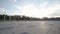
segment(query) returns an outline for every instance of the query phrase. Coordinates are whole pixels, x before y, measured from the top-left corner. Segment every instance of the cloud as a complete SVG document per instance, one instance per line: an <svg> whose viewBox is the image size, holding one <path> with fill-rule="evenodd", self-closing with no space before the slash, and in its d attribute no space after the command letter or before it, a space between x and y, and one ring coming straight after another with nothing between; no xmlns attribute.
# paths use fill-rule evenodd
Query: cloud
<svg viewBox="0 0 60 34"><path fill-rule="evenodd" d="M17 4L12 5L14 6L14 10L13 8L12 12L9 11L5 9L0 9L1 13L0 11L1 14L2 11L3 15L5 10L6 14L17 15L24 15L34 17L48 17L55 16L59 16L58 12L57 11L59 8L60 10L60 4L52 4L54 5L50 4L48 3L50 2L46 1L42 3L39 3L39 4L38 8L37 6L34 2L32 3L27 3L29 2L25 3L20 3L19 5ZM10 0L11 2L16 3L17 1L18 0ZM35 1L36 0L34 0L34 1ZM18 2L18 3L19 3L20 2ZM57 13L56 14L56 12L57 12Z"/></svg>
<svg viewBox="0 0 60 34"><path fill-rule="evenodd" d="M60 4L56 4L49 9L52 10L52 13L49 14L49 18L50 17L60 16Z"/></svg>
<svg viewBox="0 0 60 34"><path fill-rule="evenodd" d="M21 6L15 5L16 9L19 9L19 12L20 10L23 15L24 15L36 17L41 17L46 16L47 12L46 13L47 9L46 6L48 3L49 2L45 2L38 7L40 8L37 8L34 4L34 3Z"/></svg>
<svg viewBox="0 0 60 34"><path fill-rule="evenodd" d="M32 4L28 5L26 5L19 7L21 6L15 5L15 6L18 10L22 12L23 15L31 16L31 13L33 15L36 11L37 13L37 8Z"/></svg>
<svg viewBox="0 0 60 34"><path fill-rule="evenodd" d="M60 9L60 4L55 4L51 6L48 6L49 2L48 4L48 1L47 1L41 4L40 4L39 8L35 6L37 5L34 5L34 3L30 4L26 4L25 6L25 4L21 6L15 5L15 8L20 11L22 15L24 15L36 17L51 17L52 15L50 14L55 13L56 10Z"/></svg>
<svg viewBox="0 0 60 34"><path fill-rule="evenodd" d="M10 0L11 2L15 4L17 0Z"/></svg>
<svg viewBox="0 0 60 34"><path fill-rule="evenodd" d="M52 17L60 17L60 9L56 9L58 10L55 10L55 12L49 15Z"/></svg>
<svg viewBox="0 0 60 34"><path fill-rule="evenodd" d="M47 6L48 2L48 1L45 2L40 4L40 7Z"/></svg>
<svg viewBox="0 0 60 34"><path fill-rule="evenodd" d="M0 14L3 15L3 14L8 15L13 15L14 11L12 11L12 12L4 8L0 8Z"/></svg>
<svg viewBox="0 0 60 34"><path fill-rule="evenodd" d="M56 15L58 16L59 11L58 13L55 12L58 12L56 10L60 9L60 4L53 4L52 6L48 6L49 3L47 2L44 3L46 4L43 3L40 8L41 13L42 11L43 17L45 13L45 16L50 17L53 15L50 14L56 13ZM54 17L55 16L53 16L53 17Z"/></svg>
<svg viewBox="0 0 60 34"><path fill-rule="evenodd" d="M6 14L6 10L2 8L0 8L0 14Z"/></svg>

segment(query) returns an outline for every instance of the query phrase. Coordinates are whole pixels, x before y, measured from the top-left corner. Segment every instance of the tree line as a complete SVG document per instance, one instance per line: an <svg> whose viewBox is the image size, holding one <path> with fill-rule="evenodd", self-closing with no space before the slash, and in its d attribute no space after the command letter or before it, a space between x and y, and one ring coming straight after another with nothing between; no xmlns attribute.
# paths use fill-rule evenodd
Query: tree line
<svg viewBox="0 0 60 34"><path fill-rule="evenodd" d="M54 17L50 18L46 17L40 18L30 17L26 16L22 15L24 16L19 15L9 16L10 15L6 15L2 14L4 15L0 15L0 20L25 20L36 21L60 21L60 17L52 18Z"/></svg>
<svg viewBox="0 0 60 34"><path fill-rule="evenodd" d="M40 20L47 21L60 21L60 17L55 17L47 18L49 17L45 17Z"/></svg>
<svg viewBox="0 0 60 34"><path fill-rule="evenodd" d="M0 15L0 20L40 20L40 18L37 18L25 16L23 15L24 16L16 15L12 16L6 15L2 14L4 15Z"/></svg>

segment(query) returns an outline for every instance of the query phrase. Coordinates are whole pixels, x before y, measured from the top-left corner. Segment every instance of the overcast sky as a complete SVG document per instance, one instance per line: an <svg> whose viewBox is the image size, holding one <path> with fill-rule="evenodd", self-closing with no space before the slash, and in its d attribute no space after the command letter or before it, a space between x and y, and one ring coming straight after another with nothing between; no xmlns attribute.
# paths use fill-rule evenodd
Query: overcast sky
<svg viewBox="0 0 60 34"><path fill-rule="evenodd" d="M0 14L4 14L13 15L24 15L34 17L40 17L38 18L45 17L59 17L60 15L60 0L0 0Z"/></svg>

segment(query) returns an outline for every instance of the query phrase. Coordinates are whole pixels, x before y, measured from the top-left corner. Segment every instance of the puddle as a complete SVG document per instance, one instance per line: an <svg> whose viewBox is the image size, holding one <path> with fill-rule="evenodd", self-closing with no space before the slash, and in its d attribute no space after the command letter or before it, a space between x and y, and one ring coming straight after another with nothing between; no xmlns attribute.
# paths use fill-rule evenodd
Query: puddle
<svg viewBox="0 0 60 34"><path fill-rule="evenodd" d="M60 27L58 27L59 32L60 31Z"/></svg>
<svg viewBox="0 0 60 34"><path fill-rule="evenodd" d="M29 34L31 33L24 32L22 33L19 34Z"/></svg>
<svg viewBox="0 0 60 34"><path fill-rule="evenodd" d="M13 28L15 27L7 27L3 28L0 28L0 30L4 30Z"/></svg>
<svg viewBox="0 0 60 34"><path fill-rule="evenodd" d="M15 34L15 32L10 32L13 34Z"/></svg>
<svg viewBox="0 0 60 34"><path fill-rule="evenodd" d="M34 25L33 25L29 26L27 27L30 28L34 27Z"/></svg>

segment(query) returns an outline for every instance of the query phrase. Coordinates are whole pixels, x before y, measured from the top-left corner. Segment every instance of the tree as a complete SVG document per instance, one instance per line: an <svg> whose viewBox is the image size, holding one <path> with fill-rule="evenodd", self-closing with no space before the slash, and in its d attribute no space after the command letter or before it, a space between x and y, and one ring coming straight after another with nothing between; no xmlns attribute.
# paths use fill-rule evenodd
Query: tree
<svg viewBox="0 0 60 34"><path fill-rule="evenodd" d="M47 17L43 17L42 20L48 20L48 18Z"/></svg>
<svg viewBox="0 0 60 34"><path fill-rule="evenodd" d="M26 17L26 20L30 20L30 18L28 17Z"/></svg>
<svg viewBox="0 0 60 34"><path fill-rule="evenodd" d="M26 16L22 16L22 20L26 20Z"/></svg>

